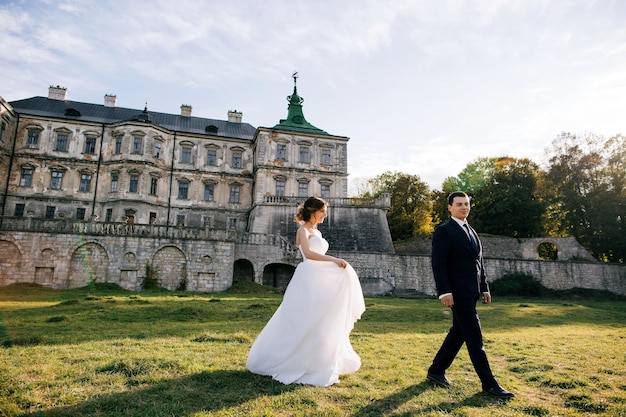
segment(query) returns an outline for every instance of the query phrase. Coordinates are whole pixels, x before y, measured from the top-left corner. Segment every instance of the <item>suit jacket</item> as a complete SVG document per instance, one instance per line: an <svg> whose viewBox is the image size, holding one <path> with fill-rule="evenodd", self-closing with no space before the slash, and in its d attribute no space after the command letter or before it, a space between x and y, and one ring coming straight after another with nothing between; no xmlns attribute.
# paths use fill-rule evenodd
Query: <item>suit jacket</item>
<svg viewBox="0 0 626 417"><path fill-rule="evenodd" d="M453 218L437 227L434 233L432 241L432 252L431 263L438 294L452 293L453 297L478 298L482 293L489 292L489 288L485 275L482 244L476 233L474 233L479 248L475 248L469 239L467 234Z"/></svg>

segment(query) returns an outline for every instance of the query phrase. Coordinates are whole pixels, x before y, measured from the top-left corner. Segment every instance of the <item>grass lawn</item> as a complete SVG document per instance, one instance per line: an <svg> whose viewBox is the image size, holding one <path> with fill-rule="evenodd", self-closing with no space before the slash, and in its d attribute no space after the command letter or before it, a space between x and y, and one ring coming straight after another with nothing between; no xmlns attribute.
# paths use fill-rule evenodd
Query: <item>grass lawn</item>
<svg viewBox="0 0 626 417"><path fill-rule="evenodd" d="M508 402L483 395L465 349L447 372L454 385L450 389L435 387L425 380L426 370L452 321L449 312L435 299L366 298L367 310L350 337L364 364L356 374L343 376L339 384L326 388L284 384L246 372L245 363L249 346L282 300L279 294L259 286L243 286L219 294L205 294L150 291L135 293L104 286L72 290L53 290L30 285L15 285L0 288L0 410L0 416L194 416L516 416L626 416L626 301L575 299L529 299L499 298L495 293L493 304L479 307L487 351L493 370L502 385L518 395Z"/></svg>

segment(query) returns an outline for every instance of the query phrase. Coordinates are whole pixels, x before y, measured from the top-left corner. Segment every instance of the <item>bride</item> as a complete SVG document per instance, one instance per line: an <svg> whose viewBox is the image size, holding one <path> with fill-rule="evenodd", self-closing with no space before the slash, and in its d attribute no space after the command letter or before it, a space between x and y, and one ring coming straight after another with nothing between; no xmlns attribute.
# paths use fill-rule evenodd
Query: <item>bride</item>
<svg viewBox="0 0 626 417"><path fill-rule="evenodd" d="M319 386L328 386L339 382L339 375L357 372L361 365L361 360L351 346L349 335L355 323L366 309L359 280L354 270L345 260L326 255L328 243L317 229L317 225L325 220L328 202L320 198L310 197L298 209L295 217L300 226L296 235L296 241L304 260L297 267L284 295L283 301L252 345L246 365L251 372L262 375L267 375L284 384L298 383Z"/></svg>

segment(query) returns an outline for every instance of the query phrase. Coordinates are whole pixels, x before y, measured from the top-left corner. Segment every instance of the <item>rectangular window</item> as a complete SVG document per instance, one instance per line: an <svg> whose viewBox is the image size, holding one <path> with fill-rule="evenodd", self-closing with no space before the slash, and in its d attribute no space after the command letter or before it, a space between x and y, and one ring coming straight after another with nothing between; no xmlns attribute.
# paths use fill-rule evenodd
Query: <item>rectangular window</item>
<svg viewBox="0 0 626 417"><path fill-rule="evenodd" d="M149 224L156 224L157 220L157 213L155 212L150 212L149 215Z"/></svg>
<svg viewBox="0 0 626 417"><path fill-rule="evenodd" d="M321 193L320 193L322 198L326 199L330 198L330 185L326 185L322 184L321 187Z"/></svg>
<svg viewBox="0 0 626 417"><path fill-rule="evenodd" d="M191 163L191 160L192 148L188 147L182 147L181 152L181 163L185 163L187 164Z"/></svg>
<svg viewBox="0 0 626 417"><path fill-rule="evenodd" d="M160 158L161 150L161 144L159 143L155 143L154 148L154 158Z"/></svg>
<svg viewBox="0 0 626 417"><path fill-rule="evenodd" d="M230 188L230 200L228 200L232 203L239 203L240 201L240 186L236 185L232 185Z"/></svg>
<svg viewBox="0 0 626 417"><path fill-rule="evenodd" d="M157 195L158 179L156 178L151 178L150 193L150 195Z"/></svg>
<svg viewBox="0 0 626 417"><path fill-rule="evenodd" d="M176 217L176 225L179 226L185 226L185 215L181 215L179 213Z"/></svg>
<svg viewBox="0 0 626 417"><path fill-rule="evenodd" d="M205 184L204 189L204 200L207 201L213 201L214 199L214 184Z"/></svg>
<svg viewBox="0 0 626 417"><path fill-rule="evenodd" d="M51 174L50 189L54 189L57 190L61 189L63 174L63 172L59 171L52 171Z"/></svg>
<svg viewBox="0 0 626 417"><path fill-rule="evenodd" d="M21 171L20 186L25 187L30 187L32 182L33 173L33 169L31 168L22 168Z"/></svg>
<svg viewBox="0 0 626 417"><path fill-rule="evenodd" d="M277 144L277 152L276 159L280 161L286 161L287 159L287 146L284 144Z"/></svg>
<svg viewBox="0 0 626 417"><path fill-rule="evenodd" d="M179 182L178 195L178 199L184 200L188 200L188 195L189 183L185 182Z"/></svg>
<svg viewBox="0 0 626 417"><path fill-rule="evenodd" d="M310 148L307 146L300 146L299 151L299 162L304 163L310 163Z"/></svg>
<svg viewBox="0 0 626 417"><path fill-rule="evenodd" d="M39 135L39 131L33 130L32 130L28 132L27 143L27 148L36 149L38 146Z"/></svg>
<svg viewBox="0 0 626 417"><path fill-rule="evenodd" d="M55 206L46 206L45 219L54 219L56 208Z"/></svg>
<svg viewBox="0 0 626 417"><path fill-rule="evenodd" d="M17 217L23 217L25 208L25 204L19 203L15 205L14 216Z"/></svg>
<svg viewBox="0 0 626 417"><path fill-rule="evenodd" d="M298 196L301 197L307 197L309 193L308 192L308 183L302 183L302 182L298 184Z"/></svg>
<svg viewBox="0 0 626 417"><path fill-rule="evenodd" d="M129 192L131 192L135 193L138 191L139 175L137 174L131 174L130 177L129 188Z"/></svg>
<svg viewBox="0 0 626 417"><path fill-rule="evenodd" d="M0 124L0 141L3 141L5 136L7 124L3 121L1 121Z"/></svg>
<svg viewBox="0 0 626 417"><path fill-rule="evenodd" d="M105 222L111 222L112 220L112 210L113 209L110 208L106 209L105 220Z"/></svg>
<svg viewBox="0 0 626 417"><path fill-rule="evenodd" d="M111 173L111 192L117 192L118 188L118 182L119 176L117 173L113 173L112 175Z"/></svg>
<svg viewBox="0 0 626 417"><path fill-rule="evenodd" d="M323 148L321 151L321 164L324 165L331 165L331 149Z"/></svg>
<svg viewBox="0 0 626 417"><path fill-rule="evenodd" d="M76 215L76 219L79 220L85 220L86 210L85 208L77 208Z"/></svg>
<svg viewBox="0 0 626 417"><path fill-rule="evenodd" d="M232 155L232 168L242 168L242 153L240 152L234 152Z"/></svg>
<svg viewBox="0 0 626 417"><path fill-rule="evenodd" d="M213 216L203 216L203 225L206 227L213 227L214 219L213 221Z"/></svg>
<svg viewBox="0 0 626 417"><path fill-rule="evenodd" d="M236 229L237 227L237 218L232 218L232 217L228 219L228 228L232 229Z"/></svg>
<svg viewBox="0 0 626 417"><path fill-rule="evenodd" d="M211 149L207 151L207 165L213 166L217 166L217 151Z"/></svg>
<svg viewBox="0 0 626 417"><path fill-rule="evenodd" d="M81 174L80 184L79 187L79 191L84 192L89 192L90 190L91 178L92 178L91 174Z"/></svg>
<svg viewBox="0 0 626 417"><path fill-rule="evenodd" d="M68 142L68 135L66 134L57 134L57 139L55 149L56 151L67 152Z"/></svg>
<svg viewBox="0 0 626 417"><path fill-rule="evenodd" d="M96 144L96 138L91 137L87 137L85 141L85 154L95 154Z"/></svg>
<svg viewBox="0 0 626 417"><path fill-rule="evenodd" d="M143 142L143 138L141 137L133 137L133 146L132 153L135 154L142 154Z"/></svg>
<svg viewBox="0 0 626 417"><path fill-rule="evenodd" d="M122 139L124 139L120 136L115 138L115 154L121 154L122 143Z"/></svg>
<svg viewBox="0 0 626 417"><path fill-rule="evenodd" d="M279 196L284 196L285 194L285 181L281 180L277 180L276 183L276 195Z"/></svg>

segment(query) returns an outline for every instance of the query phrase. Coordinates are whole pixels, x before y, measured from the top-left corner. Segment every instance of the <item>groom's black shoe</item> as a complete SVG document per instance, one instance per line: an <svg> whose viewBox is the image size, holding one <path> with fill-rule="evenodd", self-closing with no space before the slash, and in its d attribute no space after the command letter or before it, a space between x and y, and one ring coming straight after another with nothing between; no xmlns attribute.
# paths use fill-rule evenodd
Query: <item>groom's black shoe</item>
<svg viewBox="0 0 626 417"><path fill-rule="evenodd" d="M515 397L513 393L506 390L497 384L496 386L486 389L483 390L484 392L489 394L495 397L505 399L509 399Z"/></svg>
<svg viewBox="0 0 626 417"><path fill-rule="evenodd" d="M427 373L427 379L431 381L440 386L447 387L451 386L453 382L449 381L445 375L446 374L438 374L430 373L431 372Z"/></svg>

